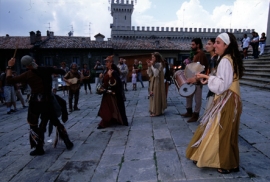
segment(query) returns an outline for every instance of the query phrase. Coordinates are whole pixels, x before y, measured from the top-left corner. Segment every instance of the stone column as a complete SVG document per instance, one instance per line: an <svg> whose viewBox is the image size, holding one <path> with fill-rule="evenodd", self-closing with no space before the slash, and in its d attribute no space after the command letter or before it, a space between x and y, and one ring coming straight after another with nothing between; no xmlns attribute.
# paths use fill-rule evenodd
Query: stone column
<svg viewBox="0 0 270 182"><path fill-rule="evenodd" d="M267 28L266 35L267 39L266 40L266 44L263 56L270 56L270 1L269 3L268 17Z"/></svg>

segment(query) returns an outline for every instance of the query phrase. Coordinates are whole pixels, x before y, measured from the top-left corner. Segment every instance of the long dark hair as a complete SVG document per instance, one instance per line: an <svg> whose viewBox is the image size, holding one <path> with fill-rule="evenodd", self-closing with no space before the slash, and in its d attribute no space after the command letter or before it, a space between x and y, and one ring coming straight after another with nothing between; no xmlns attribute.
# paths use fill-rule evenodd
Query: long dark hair
<svg viewBox="0 0 270 182"><path fill-rule="evenodd" d="M229 36L230 40L230 44L228 46L225 50L223 54L224 55L221 55L218 61L218 62L226 55L230 55L233 61L233 66L234 72L237 76L239 79L243 76L245 68L244 69L242 57L238 47L237 41L235 37L232 33L226 32Z"/></svg>
<svg viewBox="0 0 270 182"><path fill-rule="evenodd" d="M163 68L164 66L164 61L160 53L159 52L155 52L151 54L154 55L156 59L155 62L158 62L162 63Z"/></svg>
<svg viewBox="0 0 270 182"><path fill-rule="evenodd" d="M119 76L120 74L120 72L117 66L113 63L111 66L111 70L112 68Z"/></svg>

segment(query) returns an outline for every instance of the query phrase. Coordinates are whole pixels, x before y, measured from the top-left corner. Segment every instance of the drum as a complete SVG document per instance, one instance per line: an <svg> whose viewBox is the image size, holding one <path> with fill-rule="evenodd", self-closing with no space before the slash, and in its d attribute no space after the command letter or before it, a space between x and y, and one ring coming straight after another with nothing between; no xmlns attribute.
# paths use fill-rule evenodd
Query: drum
<svg viewBox="0 0 270 182"><path fill-rule="evenodd" d="M174 81L180 95L184 97L187 97L191 95L195 92L196 88L197 87L193 84L188 84L187 81L187 77L186 79L184 70L177 70L179 71L175 72L174 77L173 76L174 80Z"/></svg>

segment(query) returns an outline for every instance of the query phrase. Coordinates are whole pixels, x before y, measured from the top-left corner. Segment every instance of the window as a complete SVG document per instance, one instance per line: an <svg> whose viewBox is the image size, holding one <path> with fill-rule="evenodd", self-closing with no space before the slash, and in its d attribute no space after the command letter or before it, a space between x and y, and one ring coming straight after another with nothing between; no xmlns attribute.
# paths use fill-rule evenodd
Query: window
<svg viewBox="0 0 270 182"><path fill-rule="evenodd" d="M80 61L78 57L73 57L73 61L75 64L76 62L78 66L80 63Z"/></svg>
<svg viewBox="0 0 270 182"><path fill-rule="evenodd" d="M45 66L53 66L53 61L51 57L45 57L45 64L44 62Z"/></svg>

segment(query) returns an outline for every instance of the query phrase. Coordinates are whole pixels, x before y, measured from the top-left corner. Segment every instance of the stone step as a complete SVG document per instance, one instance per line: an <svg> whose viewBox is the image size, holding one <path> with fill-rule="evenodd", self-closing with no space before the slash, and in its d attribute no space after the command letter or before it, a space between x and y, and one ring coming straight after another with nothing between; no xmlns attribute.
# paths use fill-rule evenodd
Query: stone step
<svg viewBox="0 0 270 182"><path fill-rule="evenodd" d="M251 60L253 61L243 60L243 64L246 65L261 65L270 64L270 60L254 60L256 61Z"/></svg>
<svg viewBox="0 0 270 182"><path fill-rule="evenodd" d="M270 73L268 72L257 72L251 71L253 72L245 71L244 74L244 76L249 76L253 77L251 76L256 77L269 78L270 80Z"/></svg>
<svg viewBox="0 0 270 182"><path fill-rule="evenodd" d="M240 87L242 85L246 85L262 89L265 89L270 90L270 82L268 83L262 83L254 82L243 80L241 78L240 83Z"/></svg>
<svg viewBox="0 0 270 182"><path fill-rule="evenodd" d="M257 76L258 77L250 76L244 76L240 79L243 80L252 82L263 83L261 84L265 83L263 84L270 83L270 78L265 78Z"/></svg>
<svg viewBox="0 0 270 182"><path fill-rule="evenodd" d="M254 71L262 72L266 72L270 71L270 68L268 67L263 66L259 67L260 66L255 67L251 66L243 66L245 67L245 71L253 72Z"/></svg>

